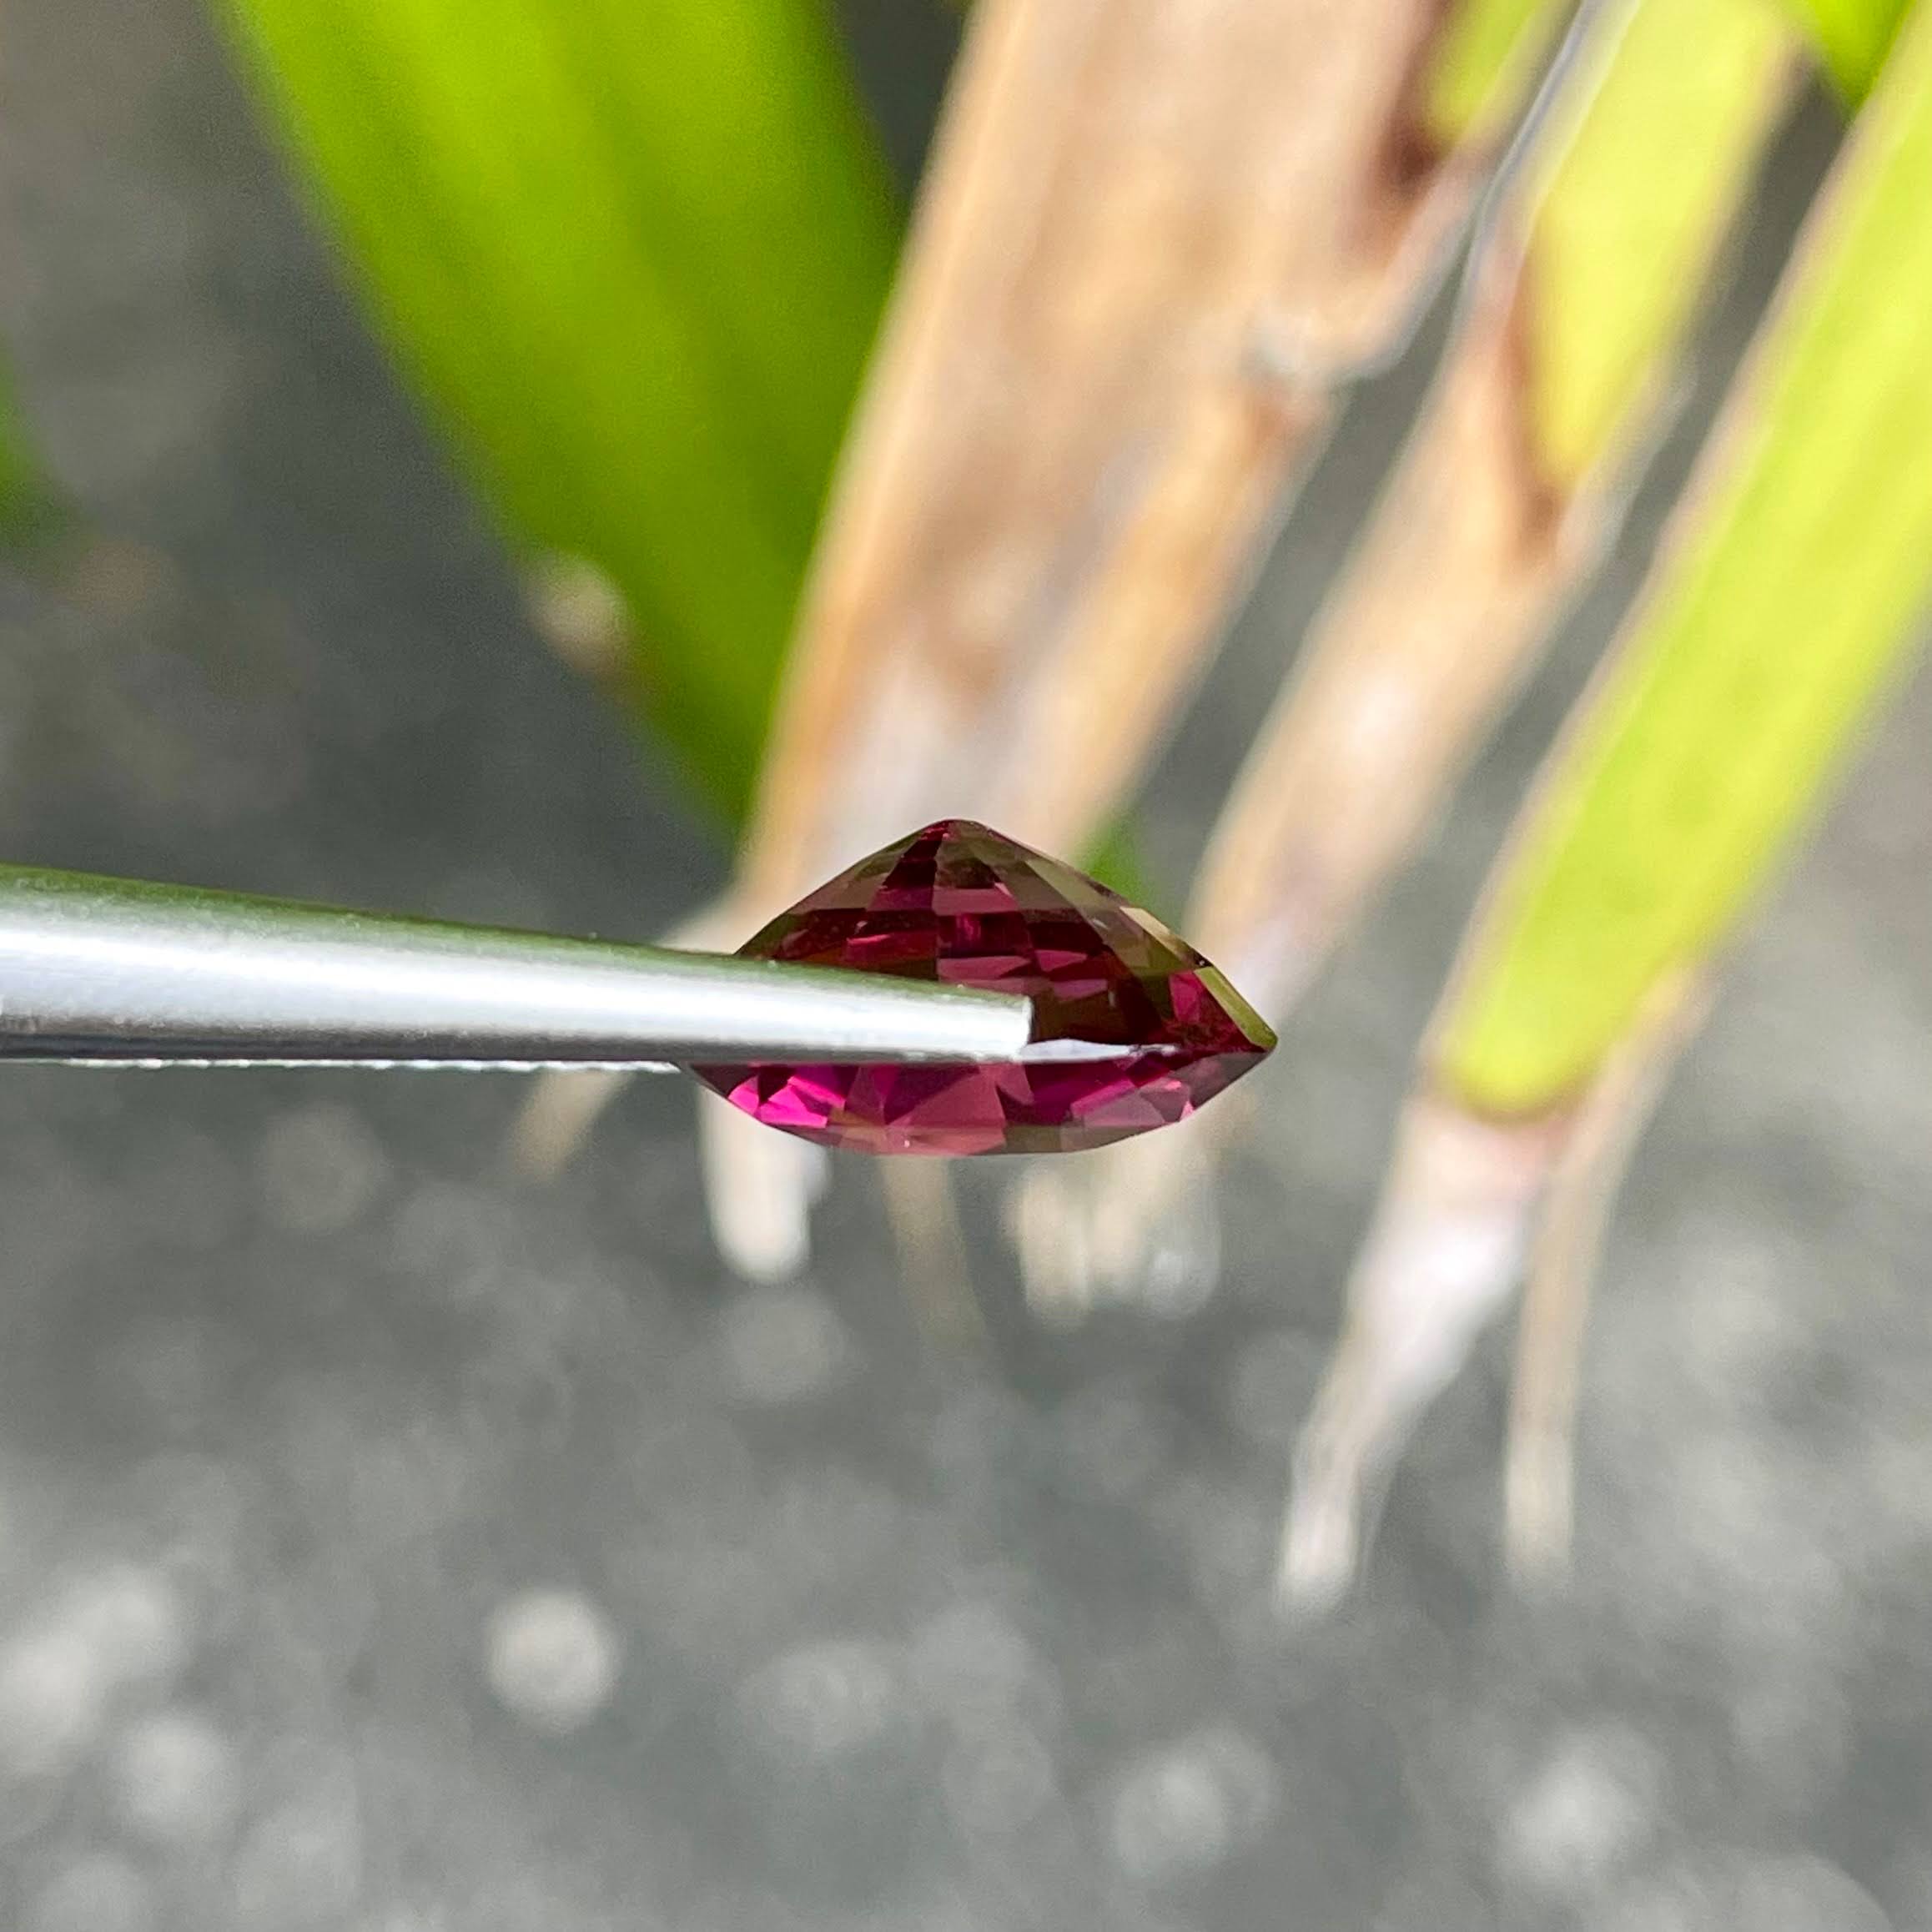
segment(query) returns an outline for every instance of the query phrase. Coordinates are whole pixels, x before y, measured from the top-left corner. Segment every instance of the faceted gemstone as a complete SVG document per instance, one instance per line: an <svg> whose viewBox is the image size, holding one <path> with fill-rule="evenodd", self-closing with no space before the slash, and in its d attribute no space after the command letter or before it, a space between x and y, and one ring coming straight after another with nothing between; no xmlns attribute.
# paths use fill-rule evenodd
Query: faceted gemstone
<svg viewBox="0 0 1932 1932"><path fill-rule="evenodd" d="M701 1079L757 1120L821 1143L874 1153L951 1155L1084 1150L1180 1120L1259 1062L1275 1045L1274 1034L1215 968L1151 916L1079 872L968 820L936 823L861 861L779 916L740 949L742 956L873 971L1024 994L1034 1001L1034 1042L1071 1039L1119 1046L1108 1058L976 1064L959 1063L800 1064L772 1063L696 1069Z"/></svg>

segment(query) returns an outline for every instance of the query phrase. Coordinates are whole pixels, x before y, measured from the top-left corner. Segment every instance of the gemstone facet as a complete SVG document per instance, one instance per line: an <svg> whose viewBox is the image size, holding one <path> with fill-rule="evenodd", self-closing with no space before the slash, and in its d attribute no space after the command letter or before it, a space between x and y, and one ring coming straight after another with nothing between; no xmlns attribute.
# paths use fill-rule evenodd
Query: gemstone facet
<svg viewBox="0 0 1932 1932"><path fill-rule="evenodd" d="M823 1144L873 1153L953 1155L1084 1150L1179 1121L1260 1062L1274 1046L1275 1036L1215 968L1155 918L1082 873L969 820L935 823L859 862L777 917L740 949L741 956L886 973L1025 995L1034 1001L1034 1042L1067 1039L1119 1046L1119 1054L1094 1059L997 1063L757 1064L694 1069L700 1079L756 1119Z"/></svg>

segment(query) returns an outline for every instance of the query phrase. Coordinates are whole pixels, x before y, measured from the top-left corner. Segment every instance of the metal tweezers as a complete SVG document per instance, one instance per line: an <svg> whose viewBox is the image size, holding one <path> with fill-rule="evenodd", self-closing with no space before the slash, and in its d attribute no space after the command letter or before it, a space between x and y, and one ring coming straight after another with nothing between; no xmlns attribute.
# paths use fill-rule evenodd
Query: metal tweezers
<svg viewBox="0 0 1932 1932"><path fill-rule="evenodd" d="M1119 1049L1068 1040L1029 1047L1033 1009L1027 999L864 974L360 913L286 901L17 867L0 867L0 1060L132 1065L670 1069L767 1059L994 1061L1093 1058Z"/></svg>

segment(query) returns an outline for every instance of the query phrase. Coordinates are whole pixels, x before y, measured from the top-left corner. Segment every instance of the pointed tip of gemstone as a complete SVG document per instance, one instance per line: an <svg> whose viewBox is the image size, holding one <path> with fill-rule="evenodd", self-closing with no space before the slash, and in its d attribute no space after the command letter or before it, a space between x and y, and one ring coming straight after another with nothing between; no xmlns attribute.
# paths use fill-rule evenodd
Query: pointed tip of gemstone
<svg viewBox="0 0 1932 1932"><path fill-rule="evenodd" d="M949 1155L1085 1150L1181 1120L1256 1065L1276 1044L1273 1032L1213 966L1157 920L1084 874L969 819L938 820L858 862L770 923L740 950L742 956L884 973L1025 995L1034 1001L1034 1042L1084 1042L1117 1052L993 1064L794 1064L772 1062L694 1069L705 1082L756 1119L823 1144L876 1153Z"/></svg>

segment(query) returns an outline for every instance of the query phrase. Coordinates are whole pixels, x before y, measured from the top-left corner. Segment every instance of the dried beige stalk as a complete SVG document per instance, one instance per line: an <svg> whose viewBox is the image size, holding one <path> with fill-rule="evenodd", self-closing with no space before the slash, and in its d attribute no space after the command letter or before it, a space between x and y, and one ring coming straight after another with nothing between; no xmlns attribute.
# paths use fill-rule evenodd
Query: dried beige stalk
<svg viewBox="0 0 1932 1932"><path fill-rule="evenodd" d="M777 903L922 817L966 809L1035 844L1077 851L1116 807L1221 630L1293 470L1325 427L1331 386L1398 332L1466 199L1472 157L1420 164L1409 88L1438 10L1427 0L1376 0L1341 10L1314 0L988 0L977 12L898 293L818 554L740 879L754 906Z"/></svg>
<svg viewBox="0 0 1932 1932"><path fill-rule="evenodd" d="M1576 1410L1584 1330L1608 1220L1632 1153L1678 1059L1708 1011L1708 989L1701 974L1686 974L1667 983L1639 1028L1610 1061L1579 1109L1552 1179L1531 1259L1520 1318L1506 1467L1505 1531L1511 1565L1520 1579L1530 1582L1567 1568L1570 1545Z"/></svg>
<svg viewBox="0 0 1932 1932"><path fill-rule="evenodd" d="M880 1171L882 1190L896 1245L905 1296L933 1341L951 1351L984 1349L989 1340L986 1322L975 1296L969 1255L955 1196L942 1162L921 1158L885 1162Z"/></svg>
<svg viewBox="0 0 1932 1932"><path fill-rule="evenodd" d="M1626 1160L1671 1067L1704 1012L1701 976L1671 980L1587 1092L1569 1109L1521 1121L1486 1121L1431 1091L1411 1099L1375 1221L1351 1280L1341 1340L1298 1446L1278 1575L1281 1600L1293 1609L1326 1608L1350 1587L1390 1467L1422 1411L1459 1369L1477 1336L1505 1306L1527 1265L1531 1274L1519 1341L1506 1499L1512 1555L1521 1575L1547 1574L1567 1553L1575 1391L1590 1282L1607 1210Z"/></svg>
<svg viewBox="0 0 1932 1932"><path fill-rule="evenodd" d="M970 814L1043 848L1077 854L1103 831L1147 762L1222 631L1299 467L1326 429L1335 385L1398 340L1468 202L1486 157L1476 144L1439 153L1424 132L1416 91L1443 9L1425 0L984 0L974 13L883 338L834 489L734 887L711 923L737 938L862 852L938 815ZM716 1172L713 1198L771 1185ZM727 1222L755 1225L762 1210L749 1200Z"/></svg>
<svg viewBox="0 0 1932 1932"><path fill-rule="evenodd" d="M1546 1120L1522 1124L1480 1122L1426 1094L1411 1102L1402 1122L1391 1175L1351 1282L1342 1335L1326 1379L1296 1448L1292 1495L1281 1549L1277 1587L1285 1606L1318 1610L1337 1600L1353 1582L1371 1513L1394 1457L1416 1417L1459 1368L1473 1339L1499 1311L1518 1277L1537 1206L1564 1140L1564 1123Z"/></svg>
<svg viewBox="0 0 1932 1932"><path fill-rule="evenodd" d="M735 894L747 929L842 863L926 818L966 813L1044 849L1077 853L1096 840L1140 775L1229 620L1296 475L1327 426L1335 385L1400 336L1465 209L1483 156L1431 153L1417 123L1414 88L1441 12L1431 0L1373 0L1345 9L1311 0L983 0L970 34L903 272L816 562Z"/></svg>
<svg viewBox="0 0 1932 1932"><path fill-rule="evenodd" d="M1426 829L1445 791L1524 672L1556 609L1597 556L1607 519L1599 496L1563 496L1537 473L1525 433L1513 264L1491 262L1480 276L1468 318L1426 421L1266 726L1218 825L1188 916L1199 943L1265 1006L1278 1009L1306 980L1376 886Z"/></svg>
<svg viewBox="0 0 1932 1932"><path fill-rule="evenodd" d="M1520 362L1514 340L1514 265L1492 261L1481 273L1467 321L1406 459L1266 722L1220 818L1182 928L1278 1024L1375 888L1409 850L1533 654L1558 600L1582 573L1604 520L1596 505L1558 500L1525 460ZM1019 1258L1033 1292L1052 1298L1056 1250L1109 1254L1084 1287L1089 1300L1134 1295L1181 1195L1210 1185L1215 1145L1233 1134L1235 1116L1217 1114L1192 1130L1186 1153L1108 1151L1075 1171L1041 1171L1024 1184L1037 1196Z"/></svg>
<svg viewBox="0 0 1932 1932"><path fill-rule="evenodd" d="M1635 0L1599 20L1522 178L1498 204L1443 369L1405 455L1343 576L1331 591L1217 824L1183 927L1277 1026L1386 878L1409 857L1614 531L1634 459L1655 437L1682 345L1794 75L1793 29L1753 0ZM1047 1295L1051 1249L1098 1254L1094 1229L1109 1228L1114 1275L1091 1284L1094 1296L1132 1295L1168 1220L1232 1123L1224 1109L1173 1164L1102 1155L1077 1170L1034 1181L1022 1265ZM1592 249L1644 253L1638 290L1582 355L1550 365L1550 304L1586 299L1569 279ZM1688 176L1630 184L1628 206L1604 196L1634 128L1705 108L1686 153ZM1701 53L1714 69L1673 71Z"/></svg>

